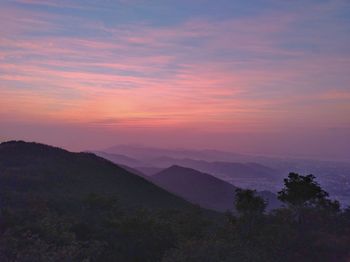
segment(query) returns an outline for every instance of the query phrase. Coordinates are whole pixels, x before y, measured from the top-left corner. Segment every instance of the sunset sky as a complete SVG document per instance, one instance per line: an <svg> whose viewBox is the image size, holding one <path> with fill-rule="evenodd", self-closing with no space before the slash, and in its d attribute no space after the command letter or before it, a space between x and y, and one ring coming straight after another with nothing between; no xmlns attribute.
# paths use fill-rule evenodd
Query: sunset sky
<svg viewBox="0 0 350 262"><path fill-rule="evenodd" d="M162 147L209 148L256 154L303 156L330 159L350 159L350 0L300 0L290 1L268 0L241 1L227 0L94 0L66 1L22 0L12 1L0 0L0 140L19 139L43 142L75 150L97 149L117 144L141 144Z"/></svg>

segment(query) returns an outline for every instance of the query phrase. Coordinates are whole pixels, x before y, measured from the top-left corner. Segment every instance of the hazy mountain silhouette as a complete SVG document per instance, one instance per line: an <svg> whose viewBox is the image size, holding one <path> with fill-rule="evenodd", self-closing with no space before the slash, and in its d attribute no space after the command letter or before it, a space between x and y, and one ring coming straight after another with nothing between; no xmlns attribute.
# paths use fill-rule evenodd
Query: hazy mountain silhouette
<svg viewBox="0 0 350 262"><path fill-rule="evenodd" d="M163 188L186 199L191 202L206 208L221 211L232 210L234 205L233 202L236 188L235 186L208 174L189 168L174 165L152 176L151 181ZM279 206L280 204L275 195L267 191L265 192L259 192L259 195L269 202L269 209Z"/></svg>
<svg viewBox="0 0 350 262"><path fill-rule="evenodd" d="M178 165L195 169L199 171L204 172L211 173L215 175L220 174L230 177L251 178L260 178L277 179L277 172L273 169L260 164L254 163L239 163L218 161L212 162L201 160L197 160L186 158L179 159L175 158L165 157L149 160L149 163L159 167L168 167L172 165Z"/></svg>
<svg viewBox="0 0 350 262"><path fill-rule="evenodd" d="M57 202L62 202L63 206L77 202L91 193L116 196L123 205L131 208L141 206L152 208L180 208L192 206L187 202L160 188L140 177L131 173L107 160L90 153L73 153L62 149L35 143L29 143L21 141L12 141L0 144L0 194L10 193L20 199L32 195L41 197L44 199L53 199Z"/></svg>
<svg viewBox="0 0 350 262"><path fill-rule="evenodd" d="M275 169L260 163L254 162L247 162L247 160L254 160L254 157L213 150L194 150L172 149L164 149L125 145L123 146L117 146L106 149L112 152L118 152L118 156L122 155L126 157L110 157L114 154L106 153L105 157L118 164L124 163L128 166L133 168L148 176L153 175L173 165L177 165L194 169L204 173L208 173L222 180L243 188L250 188L275 192L280 188L283 175L289 172L285 170ZM244 162L234 162L224 161L221 159L231 159L240 160ZM133 160L126 163L122 161L128 157ZM220 161L215 160L220 159Z"/></svg>
<svg viewBox="0 0 350 262"><path fill-rule="evenodd" d="M168 149L142 146L138 145L116 145L103 150L101 151L109 153L126 155L138 159L147 160L164 156L176 158L188 158L200 160L215 161L240 161L245 162L246 156L242 154L238 154L230 152L226 152L214 150L201 150L179 149Z"/></svg>
<svg viewBox="0 0 350 262"><path fill-rule="evenodd" d="M99 151L92 151L92 153L111 161L114 163L131 167L145 166L147 164L135 158L120 154L110 153Z"/></svg>
<svg viewBox="0 0 350 262"><path fill-rule="evenodd" d="M147 176L152 176L162 171L163 169L164 171L164 168L156 167L135 167L135 169L136 169L143 174Z"/></svg>
<svg viewBox="0 0 350 262"><path fill-rule="evenodd" d="M330 160L332 161L323 160L315 158L303 157L300 154L296 156L280 156L253 154L238 153L220 150L206 149L197 150L193 149L169 148L161 148L138 145L116 145L100 151L111 153L122 154L139 159L150 159L165 156L175 158L188 158L198 160L212 161L235 162L245 163L246 162L253 162L258 163L275 168L287 165L296 165L305 163L313 165L325 164L329 165L331 163L349 166L350 161Z"/></svg>
<svg viewBox="0 0 350 262"><path fill-rule="evenodd" d="M218 178L240 187L277 192L282 185L283 177L291 171L302 173L317 174L320 182L323 187L331 193L334 198L339 200L345 205L349 205L350 201L349 187L350 179L350 167L349 163L329 161L321 161L309 159L263 156L246 155L214 150L194 150L172 149L164 149L148 147L123 145L109 148L111 152L130 157L134 161L129 161L127 165L137 170L146 175L152 175L158 173L162 169L167 168L173 165L177 165L192 168L205 173L209 173ZM118 159L110 159L115 163L122 162Z"/></svg>
<svg viewBox="0 0 350 262"><path fill-rule="evenodd" d="M275 169L254 160L265 160L270 158L259 157L214 150L199 150L177 149L166 149L129 145L121 145L108 148L105 152L127 156L135 160L132 162L126 163L116 158L107 158L114 162L124 164L137 169L146 174L154 174L156 170L152 170L152 168L166 168L175 165L192 168L202 172L209 173L221 179L230 180L231 178L254 179L274 181L280 181L284 174L279 169Z"/></svg>

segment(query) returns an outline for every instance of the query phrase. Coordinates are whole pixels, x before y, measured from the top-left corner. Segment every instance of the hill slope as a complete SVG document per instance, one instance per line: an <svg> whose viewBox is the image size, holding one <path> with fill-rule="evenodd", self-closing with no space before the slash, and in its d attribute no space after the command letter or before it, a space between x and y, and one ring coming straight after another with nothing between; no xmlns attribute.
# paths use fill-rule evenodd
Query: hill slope
<svg viewBox="0 0 350 262"><path fill-rule="evenodd" d="M0 144L0 197L9 193L20 201L20 199L24 199L29 195L39 196L49 200L53 199L66 205L70 203L76 203L79 201L70 201L84 199L88 194L92 193L116 196L123 205L129 208L139 207L140 206L152 208L179 208L188 207L191 205L182 199L171 194L140 177L131 173L124 169L110 162L91 153L74 153L61 149L41 144L18 141L13 141ZM0 198L0 203L6 201Z"/></svg>
<svg viewBox="0 0 350 262"><path fill-rule="evenodd" d="M193 169L174 165L152 176L152 181L156 184L170 192L178 195L193 203L201 205L203 207L219 211L225 211L233 208L234 196L237 187L206 173L202 173ZM269 202L269 208L276 208L279 204L275 195L267 191L265 192L259 192L257 193Z"/></svg>
<svg viewBox="0 0 350 262"><path fill-rule="evenodd" d="M193 203L196 203L204 207L221 211L231 209L233 205L234 194L236 187L205 173L199 172L193 169L176 166L172 166L152 176L152 181L157 185L184 198Z"/></svg>

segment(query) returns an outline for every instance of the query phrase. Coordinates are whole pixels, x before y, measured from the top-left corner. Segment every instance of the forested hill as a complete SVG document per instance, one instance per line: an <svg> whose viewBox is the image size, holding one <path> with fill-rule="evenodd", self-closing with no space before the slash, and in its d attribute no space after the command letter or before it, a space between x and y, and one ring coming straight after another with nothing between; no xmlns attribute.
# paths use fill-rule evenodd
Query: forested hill
<svg viewBox="0 0 350 262"><path fill-rule="evenodd" d="M124 206L130 207L165 208L179 208L188 207L191 205L180 198L175 196L145 180L110 162L91 153L74 153L58 148L36 143L29 143L21 141L12 141L0 144L0 189L1 195L10 194L19 200L23 194L34 196L39 196L45 199L61 202L66 200L67 206L75 202L71 200L80 200L92 193L112 196L117 198L120 203Z"/></svg>

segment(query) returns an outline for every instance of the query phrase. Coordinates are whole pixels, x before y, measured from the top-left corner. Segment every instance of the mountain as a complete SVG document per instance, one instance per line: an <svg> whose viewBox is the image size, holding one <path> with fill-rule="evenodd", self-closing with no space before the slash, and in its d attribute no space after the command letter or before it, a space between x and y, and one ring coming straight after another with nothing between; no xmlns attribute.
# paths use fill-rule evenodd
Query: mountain
<svg viewBox="0 0 350 262"><path fill-rule="evenodd" d="M267 178L272 179L276 178L276 171L273 169L263 165L255 163L241 163L233 162L215 161L211 161L197 160L186 158L180 158L160 157L162 158L153 159L148 162L154 166L163 167L167 167L171 165L178 165L195 169L204 172L227 175L227 176L234 177L248 178L263 177Z"/></svg>
<svg viewBox="0 0 350 262"><path fill-rule="evenodd" d="M152 181L156 184L168 191L178 195L193 203L196 203L206 208L224 211L228 209L232 209L234 195L236 187L232 185L207 174L199 172L193 169L176 166L174 165L152 176Z"/></svg>
<svg viewBox="0 0 350 262"><path fill-rule="evenodd" d="M91 152L114 163L131 167L142 166L146 165L145 163L141 161L131 157L120 154L110 153L99 151L93 151Z"/></svg>
<svg viewBox="0 0 350 262"><path fill-rule="evenodd" d="M102 156L118 164L123 164L131 167L148 176L158 173L162 169L170 167L172 164L195 169L204 173L209 173L218 178L240 187L245 188L252 188L261 191L266 190L276 192L280 190L283 185L283 178L290 172L295 172L303 174L316 174L319 182L333 197L341 202L343 206L350 205L350 164L346 162L330 161L323 161L312 159L250 155L214 150L166 149L131 145L120 145L106 149L108 153ZM118 157L112 157L112 155L118 155Z"/></svg>
<svg viewBox="0 0 350 262"><path fill-rule="evenodd" d="M35 143L29 143L21 141L13 141L0 144L0 204L5 205L9 202L7 196L10 195L15 204L20 204L26 199L34 196L48 200L52 200L60 204L65 208L78 203L88 195L92 193L110 196L116 196L119 202L124 206L128 208L146 207L151 208L184 208L192 206L189 203L178 197L173 195L138 176L133 174L109 161L90 153L73 153L62 149Z"/></svg>
<svg viewBox="0 0 350 262"><path fill-rule="evenodd" d="M247 162L247 160L254 160L254 157L212 150L194 150L172 149L164 149L125 145L123 146L115 146L105 150L115 153L105 153L105 155L99 154L118 164L125 164L137 170L146 175L153 175L157 173L162 169L168 168L173 165L177 165L194 169L204 173L208 173L220 179L228 182L234 185L244 188L251 188L263 191L264 190L275 192L279 190L282 186L283 178L290 171L272 168L268 165L266 165L256 162ZM126 156L133 159L127 163L123 162L123 159L112 157L114 154ZM229 161L230 159L243 161L239 162Z"/></svg>
<svg viewBox="0 0 350 262"><path fill-rule="evenodd" d="M172 165L177 165L194 169L204 173L208 173L222 180L243 188L251 188L259 190L267 190L275 192L282 186L282 178L280 172L266 166L256 163L238 163L236 162L212 161L197 160L185 158L180 159L167 157L163 157L155 159L149 160L149 164L154 166L166 168Z"/></svg>
<svg viewBox="0 0 350 262"><path fill-rule="evenodd" d="M116 154L124 154L133 157L133 158L147 160L164 156L176 158L188 158L200 160L213 161L245 161L245 155L229 152L225 152L214 150L203 150L181 149L167 149L163 148L149 147L138 145L117 145L101 150L104 152Z"/></svg>
<svg viewBox="0 0 350 262"><path fill-rule="evenodd" d="M163 170L164 170L164 168L156 167L135 167L135 169L136 169L143 174L147 176L151 176L156 174Z"/></svg>
<svg viewBox="0 0 350 262"><path fill-rule="evenodd" d="M152 176L152 181L157 185L193 203L198 204L203 207L219 211L231 210L233 206L235 191L237 187L213 176L196 170L175 165L174 165ZM270 192L259 192L258 194L269 202L269 209L274 208L280 205L275 195Z"/></svg>

